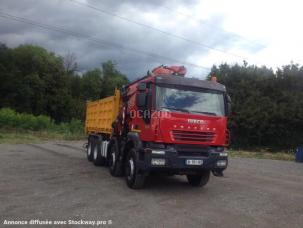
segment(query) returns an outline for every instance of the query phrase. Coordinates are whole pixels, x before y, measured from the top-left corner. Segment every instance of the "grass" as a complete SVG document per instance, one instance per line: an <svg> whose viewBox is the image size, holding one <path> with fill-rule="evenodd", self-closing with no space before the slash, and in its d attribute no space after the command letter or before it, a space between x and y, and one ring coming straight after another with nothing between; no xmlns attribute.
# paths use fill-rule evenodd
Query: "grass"
<svg viewBox="0 0 303 228"><path fill-rule="evenodd" d="M83 123L79 120L73 119L67 123L62 123L56 124L50 117L42 115L36 116L26 113L19 113L9 108L2 108L0 111L0 143L31 143L44 141L51 140L75 140L84 138L84 134Z"/></svg>
<svg viewBox="0 0 303 228"><path fill-rule="evenodd" d="M13 144L17 144L36 143L45 142L51 140L77 140L84 139L85 137L84 133L74 134L76 133L65 133L46 131L37 131L21 130L23 131L18 130L14 130L0 129L0 144L6 143Z"/></svg>
<svg viewBox="0 0 303 228"><path fill-rule="evenodd" d="M277 152L273 153L264 151L252 151L234 150L230 150L229 156L234 157L251 158L264 159L281 160L290 161L294 161L295 159L295 155L292 153L281 152Z"/></svg>

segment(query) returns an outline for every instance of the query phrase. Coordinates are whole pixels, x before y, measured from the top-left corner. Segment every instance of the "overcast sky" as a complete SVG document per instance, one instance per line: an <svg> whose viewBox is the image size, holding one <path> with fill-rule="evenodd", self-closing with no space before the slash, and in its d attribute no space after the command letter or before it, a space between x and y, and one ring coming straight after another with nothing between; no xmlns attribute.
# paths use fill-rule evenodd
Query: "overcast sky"
<svg viewBox="0 0 303 228"><path fill-rule="evenodd" d="M173 1L163 0L148 1L138 0L27 0L0 0L0 15L7 14L29 19L35 23L41 23L48 26L59 26L61 32L45 30L35 26L0 17L0 41L11 47L26 43L41 45L49 50L64 56L69 52L74 53L77 59L80 72L100 66L101 61L112 60L118 64L118 68L131 79L144 75L147 70L161 64L169 65L174 64L183 65L187 67L189 75L203 78L208 73L211 66L222 62L242 64L244 59L250 64L265 65L273 68L293 62L302 64L303 60L302 3L298 0L276 1L252 0L247 1L239 0L177 0ZM79 37L68 36L66 32L75 34Z"/></svg>

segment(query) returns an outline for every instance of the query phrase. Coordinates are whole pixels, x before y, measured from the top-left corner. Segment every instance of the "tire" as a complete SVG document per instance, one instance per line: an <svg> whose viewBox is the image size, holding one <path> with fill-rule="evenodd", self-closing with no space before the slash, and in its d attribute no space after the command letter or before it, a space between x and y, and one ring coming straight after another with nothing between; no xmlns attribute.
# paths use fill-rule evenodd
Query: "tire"
<svg viewBox="0 0 303 228"><path fill-rule="evenodd" d="M194 175L187 175L187 179L190 185L194 186L195 187L201 187L207 184L209 180L210 175L210 171L208 170L206 170L198 174Z"/></svg>
<svg viewBox="0 0 303 228"><path fill-rule="evenodd" d="M99 140L96 139L95 141L95 145L92 153L93 154L92 158L93 156L93 162L95 166L105 166L106 164L106 158L104 157L102 157L101 152L101 146L102 138L101 140L97 139Z"/></svg>
<svg viewBox="0 0 303 228"><path fill-rule="evenodd" d="M109 148L107 160L110 174L115 177L122 176L122 167L121 163L117 157L118 155L118 147L114 141L113 141Z"/></svg>
<svg viewBox="0 0 303 228"><path fill-rule="evenodd" d="M92 161L93 159L93 152L92 154L93 148L93 143L90 137L88 140L88 143L86 151L88 161Z"/></svg>
<svg viewBox="0 0 303 228"><path fill-rule="evenodd" d="M125 163L125 177L126 183L129 188L135 189L139 189L144 187L144 185L146 177L144 174L138 174L136 159L136 153L135 149L132 149L128 152L127 157Z"/></svg>

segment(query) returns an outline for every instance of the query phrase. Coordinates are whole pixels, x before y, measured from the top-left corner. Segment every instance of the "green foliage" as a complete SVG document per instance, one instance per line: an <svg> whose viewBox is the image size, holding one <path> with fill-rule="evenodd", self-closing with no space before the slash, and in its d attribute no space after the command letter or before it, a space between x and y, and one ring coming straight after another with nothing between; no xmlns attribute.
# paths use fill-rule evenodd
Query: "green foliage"
<svg viewBox="0 0 303 228"><path fill-rule="evenodd" d="M275 72L271 69L264 67L249 66L247 65L241 66L237 65L231 66L223 64L218 67L214 65L212 72L216 74L219 82L225 85L232 99L233 107L233 113L229 125L232 132L232 146L236 148L268 147L273 150L283 148L293 148L303 144L303 68L293 64L283 67Z"/></svg>
<svg viewBox="0 0 303 228"><path fill-rule="evenodd" d="M48 129L52 126L54 125L54 124L49 117L41 115L37 116L35 116L31 114L22 113L18 113L13 110L9 108L2 108L4 109L0 109L0 128L15 128L20 129L33 130L35 131Z"/></svg>
<svg viewBox="0 0 303 228"><path fill-rule="evenodd" d="M68 123L62 123L55 125L52 126L52 130L59 133L67 135L69 134L72 135L76 134L80 135L84 133L83 123L79 120L73 119Z"/></svg>
<svg viewBox="0 0 303 228"><path fill-rule="evenodd" d="M82 93L82 99L85 100L95 100L100 98L101 91L102 85L102 73L100 69L94 69L96 70L89 71L85 73L82 77L80 86Z"/></svg>
<svg viewBox="0 0 303 228"><path fill-rule="evenodd" d="M1 82L0 89L0 107L10 107L21 112L33 113L35 115L45 114L51 116L56 122L67 121L70 119L70 114L69 109L71 102L71 98L70 91L67 89L69 81L64 69L62 58L55 55L40 47L31 45L21 45L18 47L13 49L3 48L0 54L1 63L0 67L2 70L0 78Z"/></svg>
<svg viewBox="0 0 303 228"><path fill-rule="evenodd" d="M2 108L0 111L0 129L16 129L23 130L40 131L44 131L55 132L60 134L69 135L82 135L84 131L83 127L83 123L79 120L73 119L70 122L66 123L55 124L49 117L43 115L35 116L31 114L22 113L18 113L13 110L9 108Z"/></svg>
<svg viewBox="0 0 303 228"><path fill-rule="evenodd" d="M121 86L127 84L128 82L128 80L126 76L121 73L116 69L116 65L111 61L108 61L102 64L102 71L103 75L102 82L103 83L102 86L101 97L105 97L113 95L115 88L121 88Z"/></svg>
<svg viewBox="0 0 303 228"><path fill-rule="evenodd" d="M74 73L77 65L74 61L75 57L71 54L67 55L65 59L52 53L41 47L32 45L21 45L15 48L11 49L0 43L0 108L9 107L19 112L24 112L36 115L46 115L51 117L56 123L69 122L74 118L84 120L85 100L93 100L113 94L116 87L120 87L128 82L127 78L117 70L115 64L109 61L102 64L102 69L96 69L86 72L82 76Z"/></svg>

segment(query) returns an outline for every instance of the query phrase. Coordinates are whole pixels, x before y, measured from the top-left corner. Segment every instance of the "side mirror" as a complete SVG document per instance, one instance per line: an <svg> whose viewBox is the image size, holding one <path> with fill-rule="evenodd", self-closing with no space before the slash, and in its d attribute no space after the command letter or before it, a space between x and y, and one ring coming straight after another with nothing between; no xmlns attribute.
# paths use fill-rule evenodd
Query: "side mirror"
<svg viewBox="0 0 303 228"><path fill-rule="evenodd" d="M137 95L136 100L136 104L140 109L144 109L147 105L147 94L144 92L139 92Z"/></svg>
<svg viewBox="0 0 303 228"><path fill-rule="evenodd" d="M144 82L140 82L142 83L139 83L137 88L138 88L139 91L145 91L147 87L147 84Z"/></svg>
<svg viewBox="0 0 303 228"><path fill-rule="evenodd" d="M142 117L145 123L148 124L150 123L151 117L151 106L152 92L150 91L146 92L148 93L144 92L139 92L136 97L136 104L139 110L142 111Z"/></svg>

